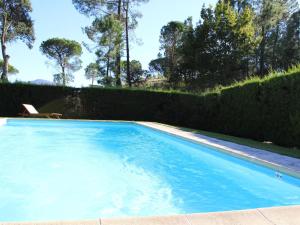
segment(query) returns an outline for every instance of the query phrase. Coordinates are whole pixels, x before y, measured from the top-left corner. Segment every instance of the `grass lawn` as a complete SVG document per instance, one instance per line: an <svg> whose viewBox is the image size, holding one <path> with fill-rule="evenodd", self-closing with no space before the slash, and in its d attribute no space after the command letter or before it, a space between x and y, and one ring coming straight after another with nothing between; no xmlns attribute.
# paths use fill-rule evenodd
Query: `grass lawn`
<svg viewBox="0 0 300 225"><path fill-rule="evenodd" d="M197 130L186 128L179 128L182 130L189 131L195 133L196 133L210 137L239 144L255 148L261 149L272 152L300 159L300 149L284 147L280 146L270 143L261 142L250 139L236 137L222 134Z"/></svg>

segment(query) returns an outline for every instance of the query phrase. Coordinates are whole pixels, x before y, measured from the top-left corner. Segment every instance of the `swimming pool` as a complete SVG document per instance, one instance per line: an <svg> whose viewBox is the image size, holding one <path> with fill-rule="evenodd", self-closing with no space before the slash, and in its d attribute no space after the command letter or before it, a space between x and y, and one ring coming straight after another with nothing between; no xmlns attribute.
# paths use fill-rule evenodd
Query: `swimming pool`
<svg viewBox="0 0 300 225"><path fill-rule="evenodd" d="M142 216L208 212L247 209L300 204L300 180L284 174L281 178L277 176L275 171L226 154L209 147L196 144L174 136L132 123L30 120L20 120L8 119L6 124L0 127L0 221L20 221L73 219L88 219L102 217Z"/></svg>

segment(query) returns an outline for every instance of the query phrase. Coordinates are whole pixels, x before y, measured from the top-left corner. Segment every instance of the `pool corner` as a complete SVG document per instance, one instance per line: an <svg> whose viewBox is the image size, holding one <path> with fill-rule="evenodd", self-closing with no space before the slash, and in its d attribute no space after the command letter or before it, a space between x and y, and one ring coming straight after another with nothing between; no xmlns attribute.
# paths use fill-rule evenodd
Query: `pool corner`
<svg viewBox="0 0 300 225"><path fill-rule="evenodd" d="M2 126L6 124L7 123L7 119L5 118L0 118L0 126Z"/></svg>

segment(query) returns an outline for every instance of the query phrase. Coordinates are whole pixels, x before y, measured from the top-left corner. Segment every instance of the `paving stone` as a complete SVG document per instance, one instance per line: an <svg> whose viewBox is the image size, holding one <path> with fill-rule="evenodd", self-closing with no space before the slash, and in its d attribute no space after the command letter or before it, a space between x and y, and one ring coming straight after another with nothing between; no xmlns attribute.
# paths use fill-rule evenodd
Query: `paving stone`
<svg viewBox="0 0 300 225"><path fill-rule="evenodd" d="M187 215L187 217L190 223L190 225L275 225L269 222L263 215L256 210L249 210L247 211L227 212L217 213L199 214Z"/></svg>
<svg viewBox="0 0 300 225"><path fill-rule="evenodd" d="M274 224L279 225L300 225L300 206L293 206L291 207L282 207L274 208L258 209L266 218Z"/></svg>
<svg viewBox="0 0 300 225"><path fill-rule="evenodd" d="M0 223L0 225L100 225L100 221L99 219L97 220L91 220L73 221L48 221L42 222L14 222Z"/></svg>
<svg viewBox="0 0 300 225"><path fill-rule="evenodd" d="M169 216L165 217L156 217L140 218L136 218L118 219L101 219L101 225L190 225L187 220L186 216Z"/></svg>

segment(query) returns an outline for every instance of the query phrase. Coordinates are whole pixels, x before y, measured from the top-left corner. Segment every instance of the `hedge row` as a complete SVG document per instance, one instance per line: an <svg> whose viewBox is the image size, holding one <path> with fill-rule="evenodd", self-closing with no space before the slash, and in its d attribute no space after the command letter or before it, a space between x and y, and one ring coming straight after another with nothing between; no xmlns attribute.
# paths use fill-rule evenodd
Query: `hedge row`
<svg viewBox="0 0 300 225"><path fill-rule="evenodd" d="M66 117L73 118L119 120L134 120L153 121L221 133L263 141L268 141L285 146L300 147L300 66L287 74L271 76L265 79L254 79L228 88L224 88L216 92L211 92L204 95L140 90L119 89L86 88L78 89L55 87L48 87L21 85L0 85L0 116L16 116L19 111L19 105L24 102L32 103L38 107L49 105L48 110L55 110L64 113ZM58 104L57 99L62 99L63 104ZM44 111L48 107L42 107ZM57 103L51 105L53 101Z"/></svg>
<svg viewBox="0 0 300 225"><path fill-rule="evenodd" d="M44 105L56 99L64 98L72 93L74 89L70 88L66 88L53 86L45 86L22 84L0 84L0 116L5 117L16 117L19 113L23 111L22 104L26 103L34 105L36 108L40 108Z"/></svg>

